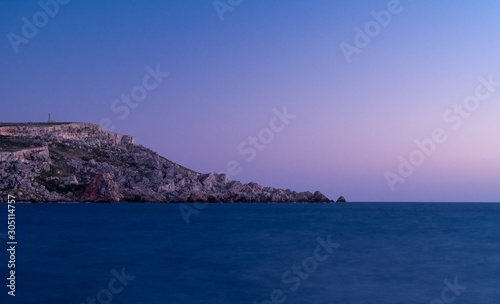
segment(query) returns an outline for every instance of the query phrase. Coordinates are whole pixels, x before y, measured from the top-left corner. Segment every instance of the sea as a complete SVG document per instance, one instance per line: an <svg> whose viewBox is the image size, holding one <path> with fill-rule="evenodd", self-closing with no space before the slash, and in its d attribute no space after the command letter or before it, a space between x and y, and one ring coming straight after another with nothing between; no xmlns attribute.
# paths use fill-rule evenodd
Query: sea
<svg viewBox="0 0 500 304"><path fill-rule="evenodd" d="M429 304L500 304L500 204L490 203L358 203L336 204L159 204L146 203L94 204L71 203L43 204L17 203L16 207L15 296L8 295L9 271L7 266L10 255L5 234L7 227L2 228L0 270L3 283L0 289L0 303L62 303L207 304L236 303L261 304L303 303L320 304L414 303ZM5 203L1 214L7 214Z"/></svg>

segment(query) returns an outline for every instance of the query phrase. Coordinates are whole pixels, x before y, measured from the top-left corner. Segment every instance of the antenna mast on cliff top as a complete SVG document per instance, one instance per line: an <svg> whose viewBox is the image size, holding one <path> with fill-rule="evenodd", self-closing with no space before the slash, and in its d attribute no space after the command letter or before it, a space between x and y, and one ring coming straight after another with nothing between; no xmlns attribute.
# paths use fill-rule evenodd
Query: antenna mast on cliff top
<svg viewBox="0 0 500 304"><path fill-rule="evenodd" d="M50 124L51 117L49 116L51 116L49 112L48 117L48 121Z"/></svg>

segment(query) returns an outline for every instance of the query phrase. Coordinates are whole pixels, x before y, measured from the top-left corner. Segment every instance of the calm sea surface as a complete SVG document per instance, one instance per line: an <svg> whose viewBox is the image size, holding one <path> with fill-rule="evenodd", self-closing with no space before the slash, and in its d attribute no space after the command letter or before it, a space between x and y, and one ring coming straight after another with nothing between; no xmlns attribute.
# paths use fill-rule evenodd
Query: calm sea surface
<svg viewBox="0 0 500 304"><path fill-rule="evenodd" d="M17 204L16 293L15 302L7 294L7 265L6 238L1 238L0 270L3 282L0 297L0 303L240 303L427 303L487 304L500 303L500 204L352 203L348 204L212 204L191 217L187 225L176 204Z"/></svg>

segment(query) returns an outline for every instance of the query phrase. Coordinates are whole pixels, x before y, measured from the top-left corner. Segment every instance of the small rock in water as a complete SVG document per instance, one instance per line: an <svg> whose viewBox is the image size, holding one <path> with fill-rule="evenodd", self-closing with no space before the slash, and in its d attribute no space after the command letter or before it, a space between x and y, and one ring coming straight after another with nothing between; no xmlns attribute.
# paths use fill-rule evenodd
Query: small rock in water
<svg viewBox="0 0 500 304"><path fill-rule="evenodd" d="M346 199L342 196L340 196L337 200L336 202L339 203L346 203Z"/></svg>

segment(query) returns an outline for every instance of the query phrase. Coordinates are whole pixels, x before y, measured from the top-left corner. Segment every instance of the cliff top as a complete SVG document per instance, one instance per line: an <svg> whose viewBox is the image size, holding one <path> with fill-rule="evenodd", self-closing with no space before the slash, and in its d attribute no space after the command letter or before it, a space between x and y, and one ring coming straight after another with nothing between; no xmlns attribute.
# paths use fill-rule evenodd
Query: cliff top
<svg viewBox="0 0 500 304"><path fill-rule="evenodd" d="M89 123L69 122L33 122L29 123L0 123L0 136L20 137L25 137L25 140L34 139L41 140L45 142L65 140L72 140L85 141L87 145L93 143L97 145L108 143L116 146L120 146L130 144L135 144L135 137L129 136L107 131L102 126Z"/></svg>
<svg viewBox="0 0 500 304"><path fill-rule="evenodd" d="M63 125L75 123L77 122L50 122L52 123L44 122L38 122L18 123L12 123L0 122L0 127L25 126L41 127L46 126L50 126Z"/></svg>

